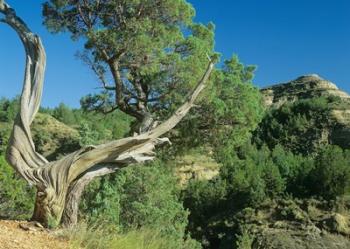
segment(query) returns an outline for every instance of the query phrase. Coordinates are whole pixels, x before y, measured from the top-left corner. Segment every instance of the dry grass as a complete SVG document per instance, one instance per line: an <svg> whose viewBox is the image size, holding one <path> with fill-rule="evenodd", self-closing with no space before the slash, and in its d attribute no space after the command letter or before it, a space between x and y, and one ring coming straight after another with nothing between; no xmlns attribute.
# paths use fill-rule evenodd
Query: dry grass
<svg viewBox="0 0 350 249"><path fill-rule="evenodd" d="M63 230L59 236L69 240L71 245L71 249L173 249L180 249L177 245L169 239L162 237L159 232L152 230L136 230L126 233L111 232L108 228L100 226L101 227L89 227L85 224L81 224L76 227L72 229Z"/></svg>

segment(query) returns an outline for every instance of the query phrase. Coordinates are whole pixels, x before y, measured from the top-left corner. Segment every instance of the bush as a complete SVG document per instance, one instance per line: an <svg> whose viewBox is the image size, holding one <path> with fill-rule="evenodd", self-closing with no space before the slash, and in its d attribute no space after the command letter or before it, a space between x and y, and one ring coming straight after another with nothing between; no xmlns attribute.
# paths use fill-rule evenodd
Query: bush
<svg viewBox="0 0 350 249"><path fill-rule="evenodd" d="M314 166L314 161L312 157L304 157L300 155L296 155L290 152L285 150L281 145L277 145L272 152L271 156L273 162L278 168L280 174L286 185L286 192L295 196L299 197L303 197L309 195L309 189L310 181L309 177L310 173Z"/></svg>
<svg viewBox="0 0 350 249"><path fill-rule="evenodd" d="M146 228L154 229L161 232L165 236L170 236L177 241L182 241L185 235L185 228L187 224L187 219L188 213L179 201L179 193L173 173L167 169L162 162L157 161L147 165L139 166L141 165L130 166L113 175L104 178L90 186L88 191L85 191L82 209L87 219L93 222L102 220L109 223L113 224L117 230L126 231L148 227Z"/></svg>
<svg viewBox="0 0 350 249"><path fill-rule="evenodd" d="M1 128L0 126L0 155L5 153L7 145L7 142L10 136L11 130L11 125L6 123L2 124L0 121Z"/></svg>
<svg viewBox="0 0 350 249"><path fill-rule="evenodd" d="M334 98L319 97L305 100L300 100L293 103L287 103L277 109L270 110L263 119L258 128L254 133L254 141L259 147L265 144L267 144L270 149L274 149L277 145L281 145L287 150L292 152L295 154L301 154L306 156L316 152L321 146L328 144L328 139L323 138L324 130L331 130L335 124L330 109L330 105L335 101Z"/></svg>
<svg viewBox="0 0 350 249"><path fill-rule="evenodd" d="M34 202L35 192L33 188L29 187L27 183L16 174L12 168L8 165L3 156L0 155L0 217L5 218L18 219L22 219L29 218L32 213L34 206Z"/></svg>
<svg viewBox="0 0 350 249"><path fill-rule="evenodd" d="M187 228L191 233L192 236L204 244L208 243L207 241L211 235L208 228L211 218L216 215L226 210L227 198L227 189L226 182L219 178L216 178L210 181L204 181L194 180L190 181L187 188L183 190L182 197L184 205L190 212L188 219L189 219L189 223Z"/></svg>
<svg viewBox="0 0 350 249"><path fill-rule="evenodd" d="M350 192L350 151L344 151L340 148L336 146L327 146L321 150L315 159L315 168L311 172L311 179L312 183L310 187L312 192L317 195L321 196L328 199L334 199L338 196L340 196Z"/></svg>
<svg viewBox="0 0 350 249"><path fill-rule="evenodd" d="M237 238L236 245L237 249L251 249L253 244L254 240L253 236L246 230L248 229L244 229L241 235L238 235Z"/></svg>

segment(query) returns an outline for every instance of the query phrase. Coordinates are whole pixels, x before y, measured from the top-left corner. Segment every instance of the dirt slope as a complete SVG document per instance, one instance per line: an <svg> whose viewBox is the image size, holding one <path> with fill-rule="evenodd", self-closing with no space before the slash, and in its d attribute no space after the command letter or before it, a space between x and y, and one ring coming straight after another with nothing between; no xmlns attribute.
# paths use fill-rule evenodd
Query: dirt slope
<svg viewBox="0 0 350 249"><path fill-rule="evenodd" d="M51 233L43 229L33 227L29 226L27 222L20 221L14 221L0 220L0 249L70 249L69 245L67 241L61 240L56 237ZM25 229L21 228L20 226L24 227Z"/></svg>

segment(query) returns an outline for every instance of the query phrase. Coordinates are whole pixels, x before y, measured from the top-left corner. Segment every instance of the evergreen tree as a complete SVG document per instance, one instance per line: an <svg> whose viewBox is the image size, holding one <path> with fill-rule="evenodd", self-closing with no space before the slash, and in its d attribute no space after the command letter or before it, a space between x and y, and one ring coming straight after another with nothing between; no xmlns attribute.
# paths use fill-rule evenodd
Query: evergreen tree
<svg viewBox="0 0 350 249"><path fill-rule="evenodd" d="M214 44L214 26L210 24L206 26L192 21L195 13L192 6L184 0L164 0L160 1L148 0L143 1L135 0L122 1L118 0L104 1L71 1L51 0L45 2L43 10L44 23L50 31L54 33L68 31L74 40L82 38L84 42L84 48L80 55L81 59L93 70L100 82L102 89L100 93L84 97L81 101L83 108L87 110L94 110L108 113L118 109L137 119L133 130L137 132L147 130L158 116L162 116L165 110L171 109L182 99L201 76L207 64L207 56L212 52Z"/></svg>

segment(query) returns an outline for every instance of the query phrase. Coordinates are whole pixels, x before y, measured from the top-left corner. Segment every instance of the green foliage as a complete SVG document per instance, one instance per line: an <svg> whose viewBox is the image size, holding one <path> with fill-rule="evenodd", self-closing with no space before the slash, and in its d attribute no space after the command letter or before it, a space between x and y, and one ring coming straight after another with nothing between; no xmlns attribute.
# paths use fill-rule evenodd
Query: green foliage
<svg viewBox="0 0 350 249"><path fill-rule="evenodd" d="M85 125L88 125L89 129L94 133L93 137L94 143L103 143L103 142L121 138L125 136L129 132L132 119L125 114L119 111L106 115L99 113L85 112L79 109L78 110L74 110L74 114L79 125L79 126L73 125L78 129Z"/></svg>
<svg viewBox="0 0 350 249"><path fill-rule="evenodd" d="M272 150L276 145L281 145L285 148L293 153L307 155L317 151L319 148L328 143L328 138L324 136L324 132L331 129L334 125L334 123L330 111L330 105L336 101L334 98L319 97L305 100L299 100L293 103L286 103L280 108L269 111L259 126L255 133L254 140L261 147L265 142Z"/></svg>
<svg viewBox="0 0 350 249"><path fill-rule="evenodd" d="M0 155L4 153L6 149L7 142L10 136L11 131L12 127L12 123L16 115L18 110L19 99L18 97L11 100L5 98L1 98L0 101Z"/></svg>
<svg viewBox="0 0 350 249"><path fill-rule="evenodd" d="M183 98L189 90L200 78L208 63L207 54L211 55L214 47L214 24L203 25L193 22L195 12L192 6L185 0L165 0L159 1L147 0L141 1L137 0L123 1L116 0L106 1L71 1L49 0L44 2L43 7L44 24L52 33L69 32L74 40L81 38L84 42L84 49L79 54L80 58L93 70L103 87L100 93L87 95L81 101L84 110L93 110L101 112L111 112L118 109L136 118L139 123L150 112L158 116L166 116Z"/></svg>
<svg viewBox="0 0 350 249"><path fill-rule="evenodd" d="M225 211L227 206L227 189L226 182L218 178L216 178L210 181L190 181L186 189L182 193L182 197L184 205L190 212L189 216L189 220L188 229L193 237L202 243L202 245L206 245L210 244L210 238L213 237L212 231L209 226L211 218Z"/></svg>
<svg viewBox="0 0 350 249"><path fill-rule="evenodd" d="M119 226L120 216L120 194L118 191L122 186L121 182L114 181L114 185L111 183L109 178L115 178L115 176L111 176L107 177L103 177L92 182L84 191L84 192L81 204L81 212L83 217L91 223L96 223L100 222L106 224L113 224L113 230L116 231L120 230Z"/></svg>
<svg viewBox="0 0 350 249"><path fill-rule="evenodd" d="M10 218L14 219L29 218L33 209L34 199L35 192L33 188L29 187L25 181L19 178L19 177L7 163L2 155L0 155L0 218Z"/></svg>
<svg viewBox="0 0 350 249"><path fill-rule="evenodd" d="M350 150L344 151L340 148L336 146L327 146L321 150L315 159L315 166L311 173L311 182L310 187L312 193L322 196L327 199L334 199L345 194L350 193Z"/></svg>
<svg viewBox="0 0 350 249"><path fill-rule="evenodd" d="M286 184L286 192L295 196L301 197L306 196L310 194L309 188L310 174L311 171L314 167L314 157L305 157L300 155L296 155L289 151L286 151L281 145L277 145L273 150L271 155L273 163L277 166L282 177Z"/></svg>
<svg viewBox="0 0 350 249"><path fill-rule="evenodd" d="M245 229L242 234L238 236L236 244L237 249L251 249L254 241L253 237L249 234L249 232Z"/></svg>
<svg viewBox="0 0 350 249"><path fill-rule="evenodd" d="M329 146L319 151L316 157L310 156L295 155L289 151L285 150L281 145L276 146L271 152L266 145L259 148L247 142L236 151L231 151L230 161L225 160L218 177L209 181L192 181L183 192L184 205L190 211L188 228L192 235L208 248L232 248L233 243L249 243L249 240L242 242L241 232L237 217L242 211L248 208L257 208L267 199L274 199L285 198L289 196L308 198L312 196L322 197L327 200L334 199L349 193L350 188L349 151L345 151L335 146ZM292 209L285 210L285 216L294 219L300 219L304 218Z"/></svg>
<svg viewBox="0 0 350 249"><path fill-rule="evenodd" d="M9 100L5 98L1 98L0 101L0 122L10 122L14 119L18 112L19 102L19 97L17 97L12 100Z"/></svg>
<svg viewBox="0 0 350 249"><path fill-rule="evenodd" d="M162 162L158 161L142 167L137 165L128 167L113 175L103 178L92 186L84 193L83 211L87 217L93 222L97 220L102 220L114 224L116 228L124 231L128 231L134 228L149 228L161 231L164 236L171 236L174 240L181 241L184 237L185 229L187 222L187 213L179 201L178 192L173 174L169 170L165 168Z"/></svg>
<svg viewBox="0 0 350 249"><path fill-rule="evenodd" d="M213 75L209 86L204 90L204 94L198 102L199 107L195 108L193 112L185 118L179 126L180 135L179 150L186 150L190 147L202 146L204 143L214 148L217 161L222 162L226 160L230 160L231 151L236 149L250 138L251 132L256 128L262 117L263 113L262 100L259 90L251 82L255 68L254 66L245 66L239 61L237 56L233 56L230 60L226 60L222 69L217 69Z"/></svg>
<svg viewBox="0 0 350 249"><path fill-rule="evenodd" d="M216 133L213 134L216 138L215 144L221 148L237 148L245 142L250 137L250 133L254 130L261 119L263 114L263 110L261 96L259 91L251 82L255 70L255 66L244 66L235 55L229 60L225 61L224 67L218 74L213 85L215 94L212 100L212 113L214 113L213 121L213 126L219 128Z"/></svg>
<svg viewBox="0 0 350 249"><path fill-rule="evenodd" d="M13 121L17 114L19 101L19 98L14 98L12 101L1 97L0 102L0 217L5 218L18 219L29 218L33 209L34 199L35 192L33 188L29 187L24 180L19 177L5 160L5 153L8 139L9 139L12 128Z"/></svg>
<svg viewBox="0 0 350 249"><path fill-rule="evenodd" d="M78 131L79 131L80 139L79 144L80 142L80 146L84 146L96 144L97 143L99 134L94 129L93 131L87 123L82 123L79 128Z"/></svg>
<svg viewBox="0 0 350 249"><path fill-rule="evenodd" d="M8 139L9 139L11 130L11 124L7 123L4 123L0 122L0 154L1 154L5 153Z"/></svg>
<svg viewBox="0 0 350 249"><path fill-rule="evenodd" d="M54 117L58 120L68 125L73 125L71 124L77 123L75 116L71 109L69 107L62 103L60 103L58 107L57 107L53 110L52 115Z"/></svg>
<svg viewBox="0 0 350 249"><path fill-rule="evenodd" d="M267 197L273 198L282 194L286 187L285 182L280 173L278 166L273 161L271 157L271 153L267 147L264 147L259 150L254 146L247 142L245 145L241 147L237 153L231 156L231 161L225 163L221 169L220 176L226 183L229 195L228 200L237 207L255 206L262 202ZM235 153L234 151L230 153Z"/></svg>

